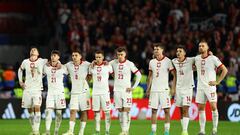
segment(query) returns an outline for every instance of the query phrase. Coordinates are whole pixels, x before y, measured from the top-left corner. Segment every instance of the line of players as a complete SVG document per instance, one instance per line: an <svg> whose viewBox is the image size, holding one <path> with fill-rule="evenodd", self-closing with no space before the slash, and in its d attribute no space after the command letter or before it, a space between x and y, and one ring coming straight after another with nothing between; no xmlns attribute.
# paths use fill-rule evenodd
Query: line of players
<svg viewBox="0 0 240 135"><path fill-rule="evenodd" d="M87 116L87 112L90 108L88 85L87 80L93 78L93 85L92 108L95 114L96 128L96 134L100 134L100 108L105 112L105 121L106 135L109 135L110 123L110 100L108 83L109 75L113 75L114 79L114 103L119 112L119 119L122 131L120 135L127 135L129 130L131 117L129 112L132 104L132 91L139 83L141 78L141 74L134 64L134 63L126 59L126 50L120 47L116 50L117 58L108 63L104 61L104 53L100 51L95 52L95 60L91 63L82 60L81 52L77 50L72 53L72 61L62 66L59 60L61 54L57 51L52 51L51 59L48 63L46 59L38 58L39 54L37 48L32 48L30 52L30 58L23 61L18 73L20 85L24 88L24 93L22 103L22 108L28 108L30 115L29 119L32 126L33 134L39 134L39 128L41 117L40 110L41 102L42 78L44 73L47 77L48 83L48 94L46 104L46 134L50 134L50 128L52 119L51 116L53 109L56 109L55 130L54 134L58 134L59 129L62 117L62 111L66 106L63 89L63 74L69 74L72 82L71 98L70 103L70 115L69 130L63 135L69 135L73 134L77 111L81 111L81 123L79 135L83 135L86 124ZM226 67L221 63L217 57L208 53L209 48L207 42L201 41L199 44L199 51L200 55L192 58L186 56L186 51L183 46L179 46L176 51L177 57L171 61L170 59L163 55L164 47L159 43L154 44L154 57L149 64L148 86L146 94L149 98L149 107L152 108L152 135L156 134L157 125L156 123L157 119L156 114L160 104L165 113L164 135L168 135L170 128L170 118L171 96L175 96L176 105L181 108L181 115L182 135L188 135L187 129L189 121L188 110L191 103L194 84L193 75L193 64L198 75L198 83L196 101L199 105L199 116L200 130L199 135L205 135L205 126L206 120L205 111L205 104L208 99L212 108L213 126L212 135L217 135L218 117L216 87L223 79L227 72ZM169 71L173 76L173 84L171 90L169 87ZM136 76L135 83L131 87L131 75L133 72ZM220 76L216 81L216 69L221 70ZM23 70L26 70L26 78L24 83L22 77Z"/></svg>

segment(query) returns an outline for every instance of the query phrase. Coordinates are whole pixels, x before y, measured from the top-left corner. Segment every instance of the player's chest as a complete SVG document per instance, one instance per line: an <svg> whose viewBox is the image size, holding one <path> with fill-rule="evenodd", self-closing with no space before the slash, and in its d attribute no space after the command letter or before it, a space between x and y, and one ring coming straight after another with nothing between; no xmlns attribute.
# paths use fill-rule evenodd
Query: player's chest
<svg viewBox="0 0 240 135"><path fill-rule="evenodd" d="M92 74L95 75L104 75L109 74L108 68L104 66L95 66L93 70L92 69Z"/></svg>
<svg viewBox="0 0 240 135"><path fill-rule="evenodd" d="M26 67L26 70L38 69L42 69L43 67L43 65L38 62L29 62L28 64L27 62L25 69Z"/></svg>
<svg viewBox="0 0 240 135"><path fill-rule="evenodd" d="M114 72L118 74L119 73L123 74L127 74L131 73L131 70L129 66L125 64L116 64L114 67Z"/></svg>
<svg viewBox="0 0 240 135"><path fill-rule="evenodd" d="M168 71L169 68L167 63L165 62L159 61L155 61L157 62L153 62L151 65L151 69L152 67L153 72L156 71Z"/></svg>
<svg viewBox="0 0 240 135"><path fill-rule="evenodd" d="M47 76L53 76L58 77L62 77L64 73L64 70L63 69L49 68L48 68L46 72Z"/></svg>
<svg viewBox="0 0 240 135"><path fill-rule="evenodd" d="M88 72L88 68L83 66L77 65L72 65L70 68L70 73L73 74L80 74L78 75L83 74Z"/></svg>
<svg viewBox="0 0 240 135"><path fill-rule="evenodd" d="M196 60L196 63L195 64L198 70L203 70L201 69L210 70L215 68L214 63L210 60L212 59L200 59Z"/></svg>

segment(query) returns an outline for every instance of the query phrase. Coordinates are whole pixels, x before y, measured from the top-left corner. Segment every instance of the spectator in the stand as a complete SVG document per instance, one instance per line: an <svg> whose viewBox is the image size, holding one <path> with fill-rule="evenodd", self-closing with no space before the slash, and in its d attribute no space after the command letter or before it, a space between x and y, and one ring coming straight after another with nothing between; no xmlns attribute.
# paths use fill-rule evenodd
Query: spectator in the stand
<svg viewBox="0 0 240 135"><path fill-rule="evenodd" d="M6 70L2 72L4 73L1 75L3 76L4 84L4 90L11 91L14 89L15 83L16 74L15 71L14 71L12 66L8 66Z"/></svg>
<svg viewBox="0 0 240 135"><path fill-rule="evenodd" d="M75 25L69 28L71 29L68 31L68 42L70 46L71 51L75 50L80 47L80 39L81 37L82 39L81 34L77 26L78 25Z"/></svg>
<svg viewBox="0 0 240 135"><path fill-rule="evenodd" d="M1 92L4 86L3 77L2 78L3 70L1 64L0 67L0 90Z"/></svg>
<svg viewBox="0 0 240 135"><path fill-rule="evenodd" d="M60 6L58 10L58 14L59 20L63 30L63 34L66 35L64 34L67 30L67 22L69 18L71 15L71 11L68 7L67 3L60 3Z"/></svg>

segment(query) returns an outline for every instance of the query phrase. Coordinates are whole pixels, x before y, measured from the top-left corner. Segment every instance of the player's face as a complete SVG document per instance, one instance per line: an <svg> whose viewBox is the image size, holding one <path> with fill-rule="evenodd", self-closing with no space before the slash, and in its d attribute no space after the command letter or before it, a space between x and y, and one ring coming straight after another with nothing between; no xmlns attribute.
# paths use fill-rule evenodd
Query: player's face
<svg viewBox="0 0 240 135"><path fill-rule="evenodd" d="M117 52L117 57L119 61L124 61L126 56L126 52L124 51L120 52Z"/></svg>
<svg viewBox="0 0 240 135"><path fill-rule="evenodd" d="M199 53L201 54L207 52L209 48L208 49L208 45L204 42L200 42L202 43L199 43Z"/></svg>
<svg viewBox="0 0 240 135"><path fill-rule="evenodd" d="M182 58L185 57L186 53L184 50L185 49L179 48L178 48L176 52L176 54L178 58Z"/></svg>
<svg viewBox="0 0 240 135"><path fill-rule="evenodd" d="M39 56L39 53L37 48L32 48L30 51L30 56Z"/></svg>
<svg viewBox="0 0 240 135"><path fill-rule="evenodd" d="M72 60L75 62L80 61L82 57L79 53L72 53Z"/></svg>
<svg viewBox="0 0 240 135"><path fill-rule="evenodd" d="M104 58L103 54L99 53L95 54L95 59L98 64L102 63Z"/></svg>
<svg viewBox="0 0 240 135"><path fill-rule="evenodd" d="M160 47L154 47L154 55L157 56L163 53L163 49Z"/></svg>
<svg viewBox="0 0 240 135"><path fill-rule="evenodd" d="M51 60L52 62L56 62L60 60L59 59L60 57L56 54L52 54L51 56Z"/></svg>

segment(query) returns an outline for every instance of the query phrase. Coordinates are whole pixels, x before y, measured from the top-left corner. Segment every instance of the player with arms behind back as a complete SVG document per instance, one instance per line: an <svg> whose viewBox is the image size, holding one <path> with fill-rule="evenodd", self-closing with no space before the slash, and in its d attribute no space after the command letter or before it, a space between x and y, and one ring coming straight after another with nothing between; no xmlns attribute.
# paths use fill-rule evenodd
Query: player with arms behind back
<svg viewBox="0 0 240 135"><path fill-rule="evenodd" d="M96 51L95 54L95 58L94 63L89 70L89 72L92 76L93 80L92 102L92 108L94 112L95 116L96 126L96 131L95 135L100 135L100 119L101 121L100 111L101 107L105 114L105 127L106 131L105 135L109 135L110 125L111 115L110 117L111 104L110 97L109 84L108 82L109 78L109 74L112 74L113 72L111 65L107 64L108 65L104 64L104 52L102 51Z"/></svg>
<svg viewBox="0 0 240 135"><path fill-rule="evenodd" d="M55 128L54 135L58 135L58 133L62 119L62 109L66 109L66 105L64 93L64 86L63 82L64 74L67 74L67 70L66 70L65 66L62 65L61 68L57 69L56 68L57 65L60 58L60 52L56 50L53 50L51 53L51 60L49 63L49 65L45 65L44 68L44 73L47 77L48 86L48 90L46 102L46 131L45 135L50 135L50 130L52 119L52 113L54 109L56 109Z"/></svg>
<svg viewBox="0 0 240 135"><path fill-rule="evenodd" d="M71 79L72 85L71 93L70 106L70 113L69 130L65 133L62 135L73 135L74 133L74 131L76 116L77 111L81 111L81 125L79 133L79 135L83 135L84 133L85 128L87 119L87 110L91 109L90 108L90 104L89 97L90 99L89 92L89 88L88 84L86 80L88 74L89 68L90 63L82 60L82 56L80 50L74 50L72 53L72 61L68 62L66 65L69 75Z"/></svg>
<svg viewBox="0 0 240 135"><path fill-rule="evenodd" d="M196 56L195 59L195 64L196 66L198 79L197 86L196 102L198 103L199 113L199 118L200 130L199 135L205 135L205 127L206 121L205 106L207 99L210 103L210 104L212 111L212 116L213 126L212 135L217 135L218 118L219 118L218 114L217 105L217 100L216 85L220 84L220 83L224 78L226 75L228 71L227 69L217 57L213 55L209 55L208 51L209 49L208 43L205 41L201 41L199 44L199 51L200 55ZM216 71L221 71L221 73L218 79L216 79Z"/></svg>
<svg viewBox="0 0 240 135"><path fill-rule="evenodd" d="M23 61L18 71L18 75L20 86L24 89L23 93L22 104L22 108L27 108L30 115L29 118L30 123L32 127L32 133L30 134L39 135L39 129L41 117L41 113L40 108L42 101L41 91L43 90L43 85L42 81L43 75L43 68L45 64L46 64L48 60L47 59L43 59L38 57L39 55L38 49L36 47L32 47L30 51L30 58ZM25 70L26 75L25 77L25 81L23 81L23 71Z"/></svg>
<svg viewBox="0 0 240 135"><path fill-rule="evenodd" d="M141 78L141 74L140 72L134 64L134 63L126 59L126 49L122 47L118 47L116 51L117 55L117 59L111 61L110 64L112 65L114 73L114 103L119 112L119 119L122 131L119 135L127 135L129 131L131 117L129 112L132 105L132 90L137 87L139 83ZM131 86L131 75L133 72L136 76L136 80L133 86Z"/></svg>
<svg viewBox="0 0 240 135"><path fill-rule="evenodd" d="M181 115L182 135L188 135L188 131L187 131L189 120L189 112L188 112L190 105L191 107L194 84L193 69L194 62L194 58L186 57L186 51L185 47L180 45L176 49L176 54L177 58L173 59L172 62L175 68L176 72L176 90L175 103L177 107L180 107Z"/></svg>
<svg viewBox="0 0 240 135"><path fill-rule="evenodd" d="M170 125L170 116L171 98L171 94L174 95L175 91L175 87L173 87L170 92L169 83L169 75L170 71L173 76L173 86L175 86L176 80L176 74L173 66L171 60L163 55L164 48L162 44L160 43L155 43L154 46L154 54L155 58L150 61L149 64L149 72L147 84L147 90L146 95L149 96L150 94L149 101L149 107L152 108L152 115L151 119L152 123L152 130L151 135L155 135L156 134L157 126L157 111L160 104L163 109L165 113L165 122L164 129L165 127L164 135L169 135Z"/></svg>

